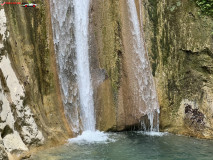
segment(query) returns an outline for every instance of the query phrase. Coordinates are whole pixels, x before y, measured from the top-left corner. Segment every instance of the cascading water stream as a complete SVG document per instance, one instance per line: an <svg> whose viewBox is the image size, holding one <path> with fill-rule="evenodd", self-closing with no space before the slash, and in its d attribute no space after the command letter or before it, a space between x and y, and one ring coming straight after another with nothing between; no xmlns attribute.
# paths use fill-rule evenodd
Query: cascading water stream
<svg viewBox="0 0 213 160"><path fill-rule="evenodd" d="M64 110L70 126L71 130L77 135L82 129L81 121L80 120L79 97L77 77L76 60L76 48L75 41L74 20L75 16L74 11L73 1L67 0L60 0L62 1L55 0L51 0L51 15L54 43L56 55L58 66L59 78L61 87L61 91L63 96Z"/></svg>
<svg viewBox="0 0 213 160"><path fill-rule="evenodd" d="M78 134L82 131L95 131L95 120L93 96L93 90L91 80L89 60L88 32L89 18L89 10L90 0L65 0L59 1L55 0L51 0L51 6L54 41L59 71L59 76L63 98L65 113L70 125L71 129L74 133ZM158 130L158 125L154 126L154 122L155 112L159 111L157 97L148 59L146 53L139 20L134 0L127 0L128 3L132 27L131 31L133 36L134 44L134 50L135 54L132 58L134 66L134 75L137 82L134 92L136 101L138 101L138 107L142 114L147 115L150 121L151 130ZM140 107L144 105L146 108L144 112L144 107Z"/></svg>
<svg viewBox="0 0 213 160"><path fill-rule="evenodd" d="M132 63L134 64L134 74L135 78L137 81L137 86L139 87L135 87L135 97L138 97L139 101L140 102L144 102L146 107L146 110L140 112L147 115L150 122L150 131L159 131L159 124L158 120L159 108L156 91L152 75L151 76L151 71L147 53L144 41L142 37L143 37L142 26L142 13L140 9L140 21L139 20L135 2L134 0L127 0L128 7L130 15L131 26L131 30L134 42L134 46L133 44L135 54L134 55ZM143 128L147 128L143 126L146 124L143 121L142 124ZM141 1L139 1L140 8L141 8ZM154 125L154 117L156 121ZM140 23L141 20L141 25Z"/></svg>
<svg viewBox="0 0 213 160"><path fill-rule="evenodd" d="M84 130L96 131L95 130L95 116L94 112L93 91L93 87L92 89L90 70L89 59L88 50L89 52L88 41L88 35L89 15L89 8L90 0L74 0L75 20L75 29L76 43L77 63L77 76L79 91L80 99L81 113L82 111L83 126Z"/></svg>
<svg viewBox="0 0 213 160"><path fill-rule="evenodd" d="M91 80L88 50L89 50L88 43L88 36L89 14L89 10L90 0L72 0L74 1L66 0L60 1L56 0L52 0L51 3L52 21L54 37L55 48L57 57L57 61L59 68L59 77L62 91L66 117L67 117L70 124L72 130L77 134L81 131L95 131L95 117L94 113L93 90Z"/></svg>

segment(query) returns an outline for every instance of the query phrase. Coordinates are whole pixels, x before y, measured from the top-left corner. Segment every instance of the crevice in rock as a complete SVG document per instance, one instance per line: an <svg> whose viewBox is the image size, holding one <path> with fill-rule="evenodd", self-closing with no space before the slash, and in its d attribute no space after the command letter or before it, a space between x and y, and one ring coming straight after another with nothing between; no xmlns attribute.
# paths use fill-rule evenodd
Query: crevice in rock
<svg viewBox="0 0 213 160"><path fill-rule="evenodd" d="M3 103L3 102L4 101L0 100L0 114L2 112L3 108L2 109Z"/></svg>
<svg viewBox="0 0 213 160"><path fill-rule="evenodd" d="M14 133L13 132L13 130L8 126L10 125L6 125L3 130L1 134L1 136L3 139L6 135Z"/></svg>
<svg viewBox="0 0 213 160"><path fill-rule="evenodd" d="M180 49L182 51L188 54L198 54L200 52L195 52L191 50L183 49L184 48Z"/></svg>
<svg viewBox="0 0 213 160"><path fill-rule="evenodd" d="M3 91L5 92L9 92L9 88L8 88L6 80L0 67L0 79Z"/></svg>

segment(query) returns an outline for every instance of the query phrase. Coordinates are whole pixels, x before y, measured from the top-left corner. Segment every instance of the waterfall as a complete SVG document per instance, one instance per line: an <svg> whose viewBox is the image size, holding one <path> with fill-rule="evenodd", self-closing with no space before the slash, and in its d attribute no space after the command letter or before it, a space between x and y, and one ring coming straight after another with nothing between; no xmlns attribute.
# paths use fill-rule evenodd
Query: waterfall
<svg viewBox="0 0 213 160"><path fill-rule="evenodd" d="M144 102L146 108L145 111L140 112L147 115L150 122L150 131L159 131L159 122L158 118L159 110L159 106L157 98L157 95L154 83L153 76L152 76L148 57L143 38L142 20L141 1L139 1L140 9L139 16L140 14L140 19L139 19L135 2L134 0L127 0L128 7L130 15L130 25L133 38L134 42L133 46L135 54L133 58L132 57L132 62L134 65L134 74L135 78L137 81L137 87L135 87L134 96L138 98L139 103L140 102ZM142 122L143 126L144 128L144 122ZM141 103L138 105L143 104ZM155 123L154 121L155 118Z"/></svg>
<svg viewBox="0 0 213 160"><path fill-rule="evenodd" d="M88 42L88 35L89 15L89 7L90 1L88 0L74 0L75 14L75 29L76 43L77 63L77 78L79 87L80 103L82 110L82 114L83 124L84 130L90 130L95 131L95 123L94 112L93 91L91 81L90 69L89 60L88 49L89 51Z"/></svg>
<svg viewBox="0 0 213 160"><path fill-rule="evenodd" d="M93 92L91 80L89 60L88 49L88 34L89 14L89 10L90 0L64 0L60 1L56 0L51 0L51 10L54 42L57 59L59 73L59 77L63 99L64 106L65 110L65 114L69 122L72 131L77 134L81 131L87 131L85 130L95 131L95 118L94 111Z"/></svg>
<svg viewBox="0 0 213 160"><path fill-rule="evenodd" d="M61 90L63 97L63 101L65 110L65 114L69 122L72 131L77 134L83 131L95 131L95 118L93 96L93 90L91 80L89 60L88 32L89 18L89 10L90 0L63 0L59 2L58 0L51 0L51 10L53 34L55 50L56 52ZM159 107L155 87L145 46L143 39L142 24L138 18L142 20L141 15L141 9L139 18L138 16L134 0L128 0L128 7L130 15L132 37L134 42L133 46L134 48L134 55L131 57L133 66L135 83L134 84L134 97L141 115L147 115L150 122L150 130L158 131L158 124L155 123L159 112Z"/></svg>

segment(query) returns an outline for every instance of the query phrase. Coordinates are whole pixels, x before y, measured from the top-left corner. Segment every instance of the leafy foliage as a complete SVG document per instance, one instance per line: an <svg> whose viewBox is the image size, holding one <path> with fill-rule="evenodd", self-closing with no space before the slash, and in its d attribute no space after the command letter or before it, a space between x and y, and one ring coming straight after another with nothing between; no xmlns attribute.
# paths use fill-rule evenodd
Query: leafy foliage
<svg viewBox="0 0 213 160"><path fill-rule="evenodd" d="M197 5L201 8L202 13L204 13L204 14L213 16L213 0L196 0Z"/></svg>

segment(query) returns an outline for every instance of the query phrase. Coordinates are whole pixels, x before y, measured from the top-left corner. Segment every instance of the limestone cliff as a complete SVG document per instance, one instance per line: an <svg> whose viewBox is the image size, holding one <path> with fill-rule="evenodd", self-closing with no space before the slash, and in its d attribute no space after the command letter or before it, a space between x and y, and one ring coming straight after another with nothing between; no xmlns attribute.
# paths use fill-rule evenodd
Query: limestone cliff
<svg viewBox="0 0 213 160"><path fill-rule="evenodd" d="M138 17L142 13L144 37L146 41L146 46L148 51L152 69L152 73L155 79L161 111L160 118L160 126L161 130L175 133L205 138L213 138L213 128L212 123L213 107L212 96L213 92L212 87L212 57L212 26L213 24L212 17L201 14L200 10L195 1L167 0L158 1L150 0L135 0L138 11ZM134 114L131 114L134 104L131 97L129 85L127 68L129 68L128 61L125 61L125 54L130 53L128 49L128 42L125 44L125 39L131 40L127 23L129 14L127 10L126 1L94 1L91 8L92 36L92 51L95 51L98 56L99 63L95 65L105 69L106 79L99 87L96 93L97 103L97 118L98 128L106 130L109 128L116 130L128 129L128 126L137 126L137 121L142 120ZM130 119L135 118L136 122Z"/></svg>
<svg viewBox="0 0 213 160"><path fill-rule="evenodd" d="M160 105L161 108L160 121L161 130L181 134L205 138L213 138L213 123L212 119L213 111L213 103L212 99L213 93L212 65L213 59L212 31L213 23L212 17L201 14L199 8L194 1L190 0L186 1L182 0L162 0L160 1L146 0L143 1L144 29L146 36L145 35L152 66L153 74L155 77Z"/></svg>
<svg viewBox="0 0 213 160"><path fill-rule="evenodd" d="M92 1L90 12L90 31L91 39L90 37L91 46L90 50L91 58L91 71L93 75L93 79L95 88L94 96L95 100L97 128L101 130L112 130L117 131L141 128L141 122L146 121L148 117L146 112L148 109L155 108L154 102L156 102L153 93L155 93L152 84L152 78L149 74L150 70L147 54L145 53L144 59L145 63L141 66L140 61L136 54L134 43L137 43L134 38L135 34L132 34L132 19L127 1ZM157 114L155 114L155 125L157 122ZM100 70L101 68L102 74L96 71ZM149 84L145 85L147 78ZM153 90L152 93L146 93L148 91ZM105 74L104 79L100 78ZM137 72L139 67L141 70ZM144 84L145 86L141 88Z"/></svg>
<svg viewBox="0 0 213 160"><path fill-rule="evenodd" d="M1 28L0 45L1 49L0 72L0 106L1 112L0 127L1 137L7 152L16 154L42 144L53 146L57 144L64 143L66 139L72 135L65 118L61 99L60 88L58 84L58 80L52 36L52 28L50 18L49 5L49 1L38 1L39 7L35 8L26 8L19 5L4 5L4 9L0 8L1 15L2 17L4 12L6 16L0 18L1 20L5 18L6 28L2 33L2 28L4 24L0 24Z"/></svg>
<svg viewBox="0 0 213 160"><path fill-rule="evenodd" d="M74 136L65 117L58 78L56 59L53 44L51 19L48 0L38 1L39 6L32 9L14 5L4 5L4 11L6 16L2 17L7 23L7 29L2 31L3 24L0 22L0 90L0 134L0 157L7 157L6 152L18 153L43 144L50 146L65 142L66 138ZM151 66L156 85L160 106L160 130L204 138L213 138L213 104L212 100L213 92L213 58L212 33L213 21L211 17L199 14L199 9L195 2L191 0L186 1L182 0L135 0L139 17L144 17L140 21L143 25L144 36ZM147 115L139 113L138 108L139 100L134 96L132 82L135 82L133 64L130 60L133 56L133 41L128 9L126 1L122 0L113 0L99 1L93 0L90 7L90 24L89 28L90 36L90 55L91 73L93 82L96 117L96 128L105 131L117 131L141 128L141 121L147 120ZM3 13L3 7L0 7L0 17ZM18 143L11 146L13 139ZM13 89L18 86L17 90Z"/></svg>

